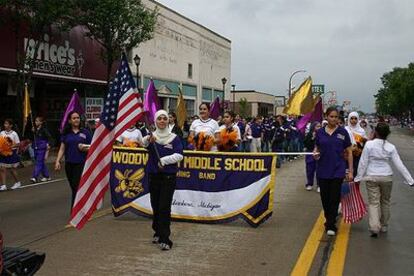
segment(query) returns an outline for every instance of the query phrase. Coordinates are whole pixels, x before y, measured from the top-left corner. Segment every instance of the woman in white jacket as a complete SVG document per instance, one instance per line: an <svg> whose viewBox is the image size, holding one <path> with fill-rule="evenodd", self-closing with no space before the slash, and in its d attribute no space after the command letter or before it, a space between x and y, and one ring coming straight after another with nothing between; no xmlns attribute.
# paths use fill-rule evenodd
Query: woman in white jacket
<svg viewBox="0 0 414 276"><path fill-rule="evenodd" d="M366 143L359 162L358 173L355 179L356 182L363 180L366 181L369 207L369 229L371 233L371 237L377 237L380 232L386 233L388 229L388 221L390 217L390 201L392 186L392 178L393 172L390 163L392 162L399 171L410 186L414 186L414 181L409 172L402 162L399 156L395 146L386 140L390 132L389 126L385 123L378 123L375 129L374 139Z"/></svg>

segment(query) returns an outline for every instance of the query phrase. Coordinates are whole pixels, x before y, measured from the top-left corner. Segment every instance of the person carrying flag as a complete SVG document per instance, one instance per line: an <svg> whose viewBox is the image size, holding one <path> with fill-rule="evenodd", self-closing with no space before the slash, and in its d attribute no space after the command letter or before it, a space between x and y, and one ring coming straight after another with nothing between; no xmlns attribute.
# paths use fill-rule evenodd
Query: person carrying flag
<svg viewBox="0 0 414 276"><path fill-rule="evenodd" d="M153 212L153 220L152 227L154 231L153 239L153 243L159 243L161 250L170 250L174 243L170 240L171 206L176 184L176 174L178 170L177 163L183 159L183 147L180 139L176 134L172 133L168 125L169 118L168 113L164 110L160 110L155 113L154 120L156 129L154 133L143 138L144 146L148 148L149 153L149 157L146 170L149 176L150 199Z"/></svg>

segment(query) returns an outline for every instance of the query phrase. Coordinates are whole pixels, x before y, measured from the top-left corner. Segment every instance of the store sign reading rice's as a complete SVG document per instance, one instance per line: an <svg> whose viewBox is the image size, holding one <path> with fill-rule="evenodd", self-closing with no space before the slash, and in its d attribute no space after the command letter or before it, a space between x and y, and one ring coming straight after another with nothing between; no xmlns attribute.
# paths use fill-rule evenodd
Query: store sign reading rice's
<svg viewBox="0 0 414 276"><path fill-rule="evenodd" d="M70 47L69 41L65 40L63 45L58 45L53 43L49 43L49 35L44 34L43 41L38 41L26 38L24 40L24 49L26 49L26 55L33 59L33 70L39 72L69 76L75 76L76 64L78 68L78 75L81 75L81 71L84 61L81 50L76 58L75 53L75 49ZM35 56L35 52L36 44L39 44L36 57Z"/></svg>

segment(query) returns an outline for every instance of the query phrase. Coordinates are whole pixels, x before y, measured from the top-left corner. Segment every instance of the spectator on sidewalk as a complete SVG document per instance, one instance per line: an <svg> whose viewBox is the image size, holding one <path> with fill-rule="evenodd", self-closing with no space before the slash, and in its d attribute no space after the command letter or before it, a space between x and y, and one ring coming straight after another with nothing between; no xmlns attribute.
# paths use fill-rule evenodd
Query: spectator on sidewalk
<svg viewBox="0 0 414 276"><path fill-rule="evenodd" d="M4 120L4 125L3 123L4 130L0 132L0 136L6 138L9 144L10 148L12 152L10 156L4 156L0 154L0 191L7 190L6 181L6 176L7 170L9 170L15 182L11 189L16 189L20 187L22 183L18 179L17 172L17 168L20 163L20 159L17 152L18 146L19 148L20 140L18 135L13 129L14 124L13 120L8 118Z"/></svg>
<svg viewBox="0 0 414 276"><path fill-rule="evenodd" d="M55 170L61 170L61 162L64 155L65 159L65 170L67 178L69 182L72 193L71 202L71 207L73 207L77 191L86 159L88 149L92 139L91 133L86 129L81 127L80 114L74 111L68 114L68 121L63 133L60 146L55 163Z"/></svg>
<svg viewBox="0 0 414 276"><path fill-rule="evenodd" d="M348 131L338 125L338 121L339 113L335 107L329 107L326 112L326 116L329 124L324 128L319 129L316 133L314 156L318 161L317 172L318 183L320 187L320 194L325 217L326 220L325 225L326 232L329 236L333 236L337 233L336 221L341 193L341 186L346 175L347 181L353 181L353 174L352 145ZM346 169L347 165L344 158L344 150L347 154L347 161L349 170L346 174Z"/></svg>
<svg viewBox="0 0 414 276"><path fill-rule="evenodd" d="M384 233L388 231L388 221L390 217L390 200L393 182L392 181L393 171L390 162L396 167L410 186L414 186L414 180L407 169L402 162L395 146L386 140L390 132L389 126L385 123L381 122L375 127L374 139L366 143L359 162L358 171L355 181L366 180L366 185L368 197L369 223L369 229L371 233L371 237L377 237L380 232Z"/></svg>
<svg viewBox="0 0 414 276"><path fill-rule="evenodd" d="M41 173L43 177L39 180L43 182L51 180L47 167L45 163L49 153L50 147L49 141L51 140L51 135L45 126L45 121L43 117L37 116L35 119L34 136L34 140L32 144L32 148L34 149L35 159L35 166L32 174L32 178L29 180L33 183L36 183L39 179Z"/></svg>

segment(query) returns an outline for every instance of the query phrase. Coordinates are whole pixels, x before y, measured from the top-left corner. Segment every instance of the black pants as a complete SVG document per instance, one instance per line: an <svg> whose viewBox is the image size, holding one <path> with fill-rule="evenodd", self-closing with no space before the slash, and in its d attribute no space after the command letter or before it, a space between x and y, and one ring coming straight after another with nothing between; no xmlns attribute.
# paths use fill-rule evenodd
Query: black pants
<svg viewBox="0 0 414 276"><path fill-rule="evenodd" d="M75 201L76 195L80 181L84 165L83 163L72 163L66 162L65 165L65 170L67 178L69 182L72 193L71 208L73 207Z"/></svg>
<svg viewBox="0 0 414 276"><path fill-rule="evenodd" d="M341 186L343 182L343 178L337 178L333 179L318 179L319 183L320 190L320 194L326 220L325 225L326 230L336 230L336 220L338 213L338 209L340 201L341 193Z"/></svg>
<svg viewBox="0 0 414 276"><path fill-rule="evenodd" d="M169 238L171 231L170 232L171 216L171 206L176 184L176 174L171 174L160 173L158 174L149 174L149 184L151 204L153 211L153 220L152 227L156 235L160 237L159 241L161 242L170 244L171 242Z"/></svg>

